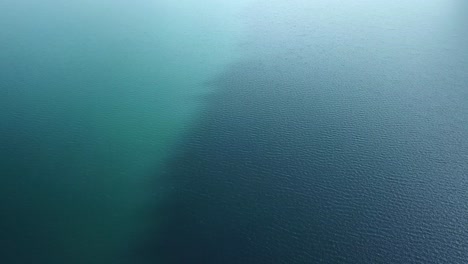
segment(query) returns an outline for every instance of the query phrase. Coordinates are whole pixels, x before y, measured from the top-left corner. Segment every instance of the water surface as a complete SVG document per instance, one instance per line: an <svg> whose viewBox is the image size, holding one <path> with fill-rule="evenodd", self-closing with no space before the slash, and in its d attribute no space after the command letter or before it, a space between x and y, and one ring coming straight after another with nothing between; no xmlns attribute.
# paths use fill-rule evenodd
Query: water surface
<svg viewBox="0 0 468 264"><path fill-rule="evenodd" d="M370 1L249 0L243 1L135 1L81 1L76 3L51 0L38 2L4 0L0 5L0 150L1 166L0 189L1 263L393 263L466 263L468 259L468 87L468 21L465 2L456 0Z"/></svg>
<svg viewBox="0 0 468 264"><path fill-rule="evenodd" d="M241 27L237 20L244 2L226 3L209 0L204 8L193 1L76 1L7 1L0 2L0 189L1 263L118 263L132 253L149 224L157 224L158 218L147 217L160 199L165 196L159 176L177 141L192 125L203 105L203 97L212 92L212 88L205 84L227 63L236 57L235 39L240 35Z"/></svg>

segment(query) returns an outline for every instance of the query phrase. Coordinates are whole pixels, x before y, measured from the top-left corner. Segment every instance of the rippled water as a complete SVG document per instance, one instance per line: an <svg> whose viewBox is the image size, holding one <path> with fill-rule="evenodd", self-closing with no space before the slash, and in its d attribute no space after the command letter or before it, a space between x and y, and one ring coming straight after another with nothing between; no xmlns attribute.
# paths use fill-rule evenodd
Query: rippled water
<svg viewBox="0 0 468 264"><path fill-rule="evenodd" d="M468 261L468 49L467 4L459 0L369 1L252 0L243 2L209 1L202 5L194 1L87 1L73 4L50 0L46 2L6 1L1 3L0 52L1 83L0 98L0 154L2 161L0 208L4 215L0 220L2 251L6 263L405 263L464 263Z"/></svg>

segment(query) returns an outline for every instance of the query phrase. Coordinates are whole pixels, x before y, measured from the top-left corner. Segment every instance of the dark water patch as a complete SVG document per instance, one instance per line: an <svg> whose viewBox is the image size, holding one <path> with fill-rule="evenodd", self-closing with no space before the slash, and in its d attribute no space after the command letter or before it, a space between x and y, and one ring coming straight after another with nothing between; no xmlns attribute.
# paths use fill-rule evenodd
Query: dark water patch
<svg viewBox="0 0 468 264"><path fill-rule="evenodd" d="M464 140L456 149L444 150L443 146L463 139L445 138L445 142L430 135L439 135L440 131L420 131L420 124L429 125L438 120L431 118L415 123L421 117L406 110L405 99L388 98L378 93L385 83L377 79L373 80L366 72L348 72L335 76L331 73L315 71L311 74L304 74L296 63L249 61L234 65L215 82L219 90L209 101L209 107L200 123L199 130L190 137L166 175L172 191L172 200L157 215L166 223L155 235L156 240L147 244L146 253L170 263L459 263L467 259L467 207L462 203L468 198L465 192L467 167L463 161L467 150ZM453 118L450 127L459 133L466 135L467 130Z"/></svg>
<svg viewBox="0 0 468 264"><path fill-rule="evenodd" d="M360 1L354 4L338 1L322 3L297 0L286 3L282 1L260 2L252 10L251 33L243 45L249 58L228 68L213 83L217 92L210 97L196 132L188 136L165 174L173 197L155 215L163 223L139 253L149 261L158 260L168 263L465 263L468 259L468 218L467 195L468 121L467 94L464 88L467 82L468 52L461 44L466 38L460 34L459 19L452 19L453 9L440 1L387 4L380 2Z"/></svg>

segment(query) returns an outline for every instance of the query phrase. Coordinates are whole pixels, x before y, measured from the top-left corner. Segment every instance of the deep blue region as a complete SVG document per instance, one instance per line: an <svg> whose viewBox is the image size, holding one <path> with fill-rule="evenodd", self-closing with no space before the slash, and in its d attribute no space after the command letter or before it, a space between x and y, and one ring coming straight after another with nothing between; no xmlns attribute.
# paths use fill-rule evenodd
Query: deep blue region
<svg viewBox="0 0 468 264"><path fill-rule="evenodd" d="M418 115L410 112L405 106L406 98L398 98L393 102L379 92L385 86L363 73L349 71L337 78L325 72L316 71L308 75L293 67L299 62L247 61L234 65L213 83L219 91L207 100L208 106L196 132L189 136L172 162L166 175L173 193L170 200L157 210L157 219L164 218L164 226L157 229L141 247L139 256L147 260L162 260L167 263L461 263L468 258L467 242L468 209L463 203L467 197L463 189L467 182L462 180L468 168L457 155L466 151L463 144L449 153L438 153L439 145L451 143L451 139L435 140L430 132L421 134L418 129ZM435 117L425 121L426 125L436 123ZM405 92L405 84L401 84L400 90ZM442 167L441 161L451 165ZM446 194L451 187L451 197Z"/></svg>

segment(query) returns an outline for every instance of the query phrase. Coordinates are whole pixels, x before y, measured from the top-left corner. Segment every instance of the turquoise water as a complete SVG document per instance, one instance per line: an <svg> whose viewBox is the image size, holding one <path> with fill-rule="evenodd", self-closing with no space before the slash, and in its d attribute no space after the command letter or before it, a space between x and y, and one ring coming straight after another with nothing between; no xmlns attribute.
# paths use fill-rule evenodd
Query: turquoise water
<svg viewBox="0 0 468 264"><path fill-rule="evenodd" d="M204 264L321 263L468 263L468 27L467 4L461 0L327 0L212 0L64 1L2 0L0 6L0 261L9 264L95 264L198 263Z"/></svg>
<svg viewBox="0 0 468 264"><path fill-rule="evenodd" d="M194 1L54 1L7 1L0 2L0 125L1 165L0 190L2 217L0 221L3 242L2 263L115 263L124 254L128 254L149 221L153 225L157 218L146 218L153 207L165 194L156 187L163 184L157 177L178 138L190 128L204 104L204 97L212 92L209 82L223 66L236 58L237 40L242 34L242 26L238 19L242 16L243 0L232 3L209 1L203 7Z"/></svg>

